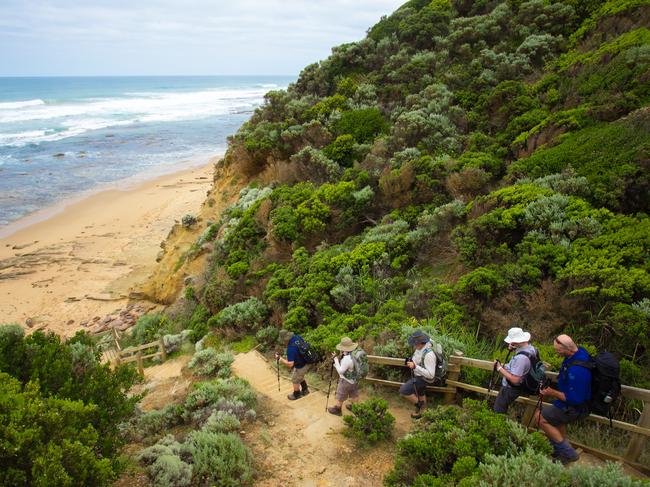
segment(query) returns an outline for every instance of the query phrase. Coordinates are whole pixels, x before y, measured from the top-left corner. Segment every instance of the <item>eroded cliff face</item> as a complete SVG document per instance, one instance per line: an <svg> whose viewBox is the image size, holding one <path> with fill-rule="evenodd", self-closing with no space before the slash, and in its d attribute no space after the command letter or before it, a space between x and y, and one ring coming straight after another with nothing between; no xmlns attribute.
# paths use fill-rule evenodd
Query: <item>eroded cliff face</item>
<svg viewBox="0 0 650 487"><path fill-rule="evenodd" d="M173 304L188 279L201 280L212 243L208 242L198 247L197 243L210 224L219 220L223 211L238 198L239 190L248 184L248 180L237 175L235 166L225 167L220 161L216 161L213 178L214 182L198 212L194 214L198 222L188 227L178 223L173 226L165 240L161 244L161 251L158 256L156 270L140 285L134 287L132 295L161 304Z"/></svg>
<svg viewBox="0 0 650 487"><path fill-rule="evenodd" d="M279 161L269 158L260 172L250 171L250 161L244 156L238 157L236 152L226 159L214 159L213 184L198 212L193 215L197 220L196 225L184 226L177 222L171 229L165 240L161 242L161 250L158 256L156 269L139 285L133 287L131 297L166 305L174 304L184 287L190 283L200 288L205 280L204 275L208 265L207 259L212 250L213 242L200 243L200 237L211 224L219 221L224 211L238 200L240 190L254 181L263 186L271 184L291 183L301 179L305 170L298 164L292 164L287 161Z"/></svg>

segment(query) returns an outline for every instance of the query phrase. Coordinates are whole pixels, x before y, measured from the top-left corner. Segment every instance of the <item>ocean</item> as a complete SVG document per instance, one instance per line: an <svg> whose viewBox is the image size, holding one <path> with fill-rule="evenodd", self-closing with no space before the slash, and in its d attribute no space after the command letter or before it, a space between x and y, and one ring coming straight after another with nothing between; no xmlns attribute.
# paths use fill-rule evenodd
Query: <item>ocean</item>
<svg viewBox="0 0 650 487"><path fill-rule="evenodd" d="M270 90L286 88L295 78L287 76L179 76L175 77L76 77L0 78L0 230L15 220L78 194L104 187L119 186L119 182L127 179L151 177L207 163L209 157L226 151L227 140L263 101L264 94Z"/></svg>

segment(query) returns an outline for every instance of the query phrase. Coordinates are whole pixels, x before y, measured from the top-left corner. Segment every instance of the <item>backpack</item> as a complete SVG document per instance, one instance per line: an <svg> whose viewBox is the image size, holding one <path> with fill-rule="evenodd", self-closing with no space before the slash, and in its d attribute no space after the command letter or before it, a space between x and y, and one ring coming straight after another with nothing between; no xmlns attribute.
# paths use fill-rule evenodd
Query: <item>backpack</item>
<svg viewBox="0 0 650 487"><path fill-rule="evenodd" d="M433 352L436 357L436 364L435 377L433 381L439 383L443 381L447 374L447 359L442 348L440 344L435 344L430 348L425 348L422 355L422 362L420 366L424 367L424 361L425 357L428 352Z"/></svg>
<svg viewBox="0 0 650 487"><path fill-rule="evenodd" d="M294 342L294 344L297 348L299 353L303 358L307 364L312 364L316 363L320 361L320 357L318 353L310 344L300 337L298 337Z"/></svg>
<svg viewBox="0 0 650 487"><path fill-rule="evenodd" d="M356 384L362 379L366 377L369 371L368 359L367 355L365 351L361 349L357 349L350 353L350 356L352 360L354 365L353 370L346 371L344 375L346 379L352 381Z"/></svg>
<svg viewBox="0 0 650 487"><path fill-rule="evenodd" d="M512 387L520 389L529 394L539 394L540 386L546 378L546 369L544 364L539 355L539 353L536 349L534 354L527 351L517 351L516 356L520 354L526 356L530 362L530 368L527 374L523 377L521 382L516 385L510 384Z"/></svg>
<svg viewBox="0 0 650 487"><path fill-rule="evenodd" d="M588 361L574 361L571 365L576 365L584 367L591 370L592 375L591 392L592 394L588 404L589 411L595 414L610 418L610 426L612 421L611 406L621 393L620 366L619 360L610 352L605 351L599 353Z"/></svg>

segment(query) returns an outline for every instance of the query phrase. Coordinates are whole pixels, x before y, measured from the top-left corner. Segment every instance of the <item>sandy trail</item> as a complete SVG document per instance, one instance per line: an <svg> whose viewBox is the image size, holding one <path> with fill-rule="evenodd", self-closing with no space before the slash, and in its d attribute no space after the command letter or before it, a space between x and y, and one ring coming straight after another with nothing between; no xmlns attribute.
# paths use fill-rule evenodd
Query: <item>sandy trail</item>
<svg viewBox="0 0 650 487"><path fill-rule="evenodd" d="M296 401L289 401L286 396L292 391L290 381L282 377L279 392L276 372L257 351L236 355L232 370L235 374L249 381L254 388L264 396L259 407L261 417L253 431L247 434L247 441L254 451L261 475L256 485L269 487L286 486L308 487L343 486L380 486L383 476L392 467L394 447L393 443L383 443L377 447L357 450L354 441L341 434L347 428L341 418L325 412L326 394L313 388L309 395ZM400 436L412 425L406 408L391 408L391 413L396 416L396 436ZM333 402L333 392L330 398L330 406Z"/></svg>

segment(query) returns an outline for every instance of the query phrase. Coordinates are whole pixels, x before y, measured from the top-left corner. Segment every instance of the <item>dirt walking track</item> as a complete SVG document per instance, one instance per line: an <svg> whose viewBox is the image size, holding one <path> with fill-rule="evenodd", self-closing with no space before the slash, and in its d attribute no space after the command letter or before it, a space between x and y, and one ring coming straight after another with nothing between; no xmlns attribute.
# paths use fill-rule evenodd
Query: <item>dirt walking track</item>
<svg viewBox="0 0 650 487"><path fill-rule="evenodd" d="M289 401L286 396L293 390L290 381L281 376L280 393L276 370L256 351L236 355L233 367L234 374L247 380L264 398L260 400L260 420L252 432L246 434L260 466L260 479L255 485L272 487L285 486L309 487L314 486L381 486L383 476L393 465L393 447L388 445L378 448L371 448L357 451L354 442L341 434L346 427L341 418L325 412L326 393L313 389L310 394L296 401ZM396 416L396 434L403 434L410 426L410 419L407 410L391 408L391 412ZM333 384L330 405L333 401L335 384Z"/></svg>

